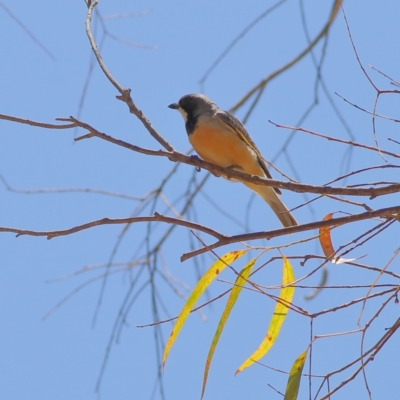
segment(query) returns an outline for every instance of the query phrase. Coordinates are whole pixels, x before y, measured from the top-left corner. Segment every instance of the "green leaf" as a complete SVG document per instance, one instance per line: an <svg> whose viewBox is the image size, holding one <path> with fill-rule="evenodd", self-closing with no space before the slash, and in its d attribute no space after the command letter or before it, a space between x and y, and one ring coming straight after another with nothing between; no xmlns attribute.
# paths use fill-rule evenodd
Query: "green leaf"
<svg viewBox="0 0 400 400"><path fill-rule="evenodd" d="M300 381L302 372L305 362L307 355L308 347L295 361L291 369L288 380L285 393L284 400L296 400L297 398L300 385Z"/></svg>

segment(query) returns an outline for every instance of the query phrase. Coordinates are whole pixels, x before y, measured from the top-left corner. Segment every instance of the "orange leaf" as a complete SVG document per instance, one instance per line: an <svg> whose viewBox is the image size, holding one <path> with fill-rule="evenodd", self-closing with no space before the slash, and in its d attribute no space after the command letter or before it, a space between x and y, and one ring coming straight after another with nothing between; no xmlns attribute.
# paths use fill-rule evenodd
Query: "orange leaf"
<svg viewBox="0 0 400 400"><path fill-rule="evenodd" d="M331 230L331 226L326 226L328 227L324 227L320 228L319 233L319 238L322 249L326 257L329 259L332 257L335 252L334 248L333 247L330 234ZM322 219L325 220L329 220L333 217L333 213L329 213Z"/></svg>
<svg viewBox="0 0 400 400"><path fill-rule="evenodd" d="M332 227L328 226L320 228L319 233L319 238L321 246L325 256L329 260L334 264L341 264L347 262L351 262L357 259L356 258L348 259L341 258L335 255L334 257L335 251L332 244L330 232ZM322 220L330 220L334 213L328 213Z"/></svg>

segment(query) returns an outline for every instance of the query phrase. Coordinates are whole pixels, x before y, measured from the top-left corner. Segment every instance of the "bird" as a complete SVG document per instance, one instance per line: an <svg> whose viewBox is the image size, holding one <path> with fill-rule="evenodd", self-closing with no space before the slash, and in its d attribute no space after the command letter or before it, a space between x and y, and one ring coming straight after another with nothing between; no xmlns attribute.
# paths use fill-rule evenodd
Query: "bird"
<svg viewBox="0 0 400 400"><path fill-rule="evenodd" d="M189 141L199 156L206 161L222 167L228 167L243 172L265 178L273 179L260 152L244 126L234 115L221 109L211 100L203 94L187 94L180 98L177 103L172 103L168 107L179 111L183 117ZM281 191L277 188L242 181L242 183L259 195L271 208L284 227L299 225L295 219L279 197Z"/></svg>

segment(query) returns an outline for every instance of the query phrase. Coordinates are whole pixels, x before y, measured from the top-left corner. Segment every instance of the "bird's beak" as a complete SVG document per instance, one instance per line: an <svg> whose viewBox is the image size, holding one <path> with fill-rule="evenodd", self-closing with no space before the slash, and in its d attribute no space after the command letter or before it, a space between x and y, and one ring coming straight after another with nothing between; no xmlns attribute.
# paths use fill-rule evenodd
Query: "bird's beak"
<svg viewBox="0 0 400 400"><path fill-rule="evenodd" d="M168 106L169 108L178 110L179 108L179 107L178 103L173 103Z"/></svg>

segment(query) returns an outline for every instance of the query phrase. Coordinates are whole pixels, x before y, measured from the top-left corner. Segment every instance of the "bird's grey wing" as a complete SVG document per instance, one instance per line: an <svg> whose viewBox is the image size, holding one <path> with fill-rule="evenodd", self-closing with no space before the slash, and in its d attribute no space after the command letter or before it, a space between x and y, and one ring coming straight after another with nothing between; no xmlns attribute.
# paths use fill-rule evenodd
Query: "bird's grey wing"
<svg viewBox="0 0 400 400"><path fill-rule="evenodd" d="M228 112L221 110L219 110L215 116L220 119L234 131L239 137L243 141L252 149L257 156L257 160L264 172L266 176L270 179L272 179L272 176L269 171L266 165L260 152L244 126L236 117ZM273 188L279 195L282 192L277 188Z"/></svg>

